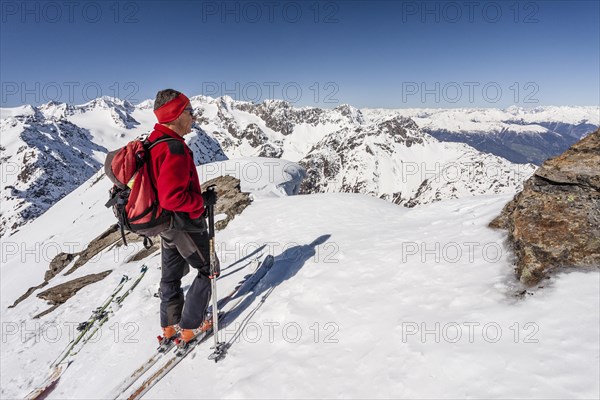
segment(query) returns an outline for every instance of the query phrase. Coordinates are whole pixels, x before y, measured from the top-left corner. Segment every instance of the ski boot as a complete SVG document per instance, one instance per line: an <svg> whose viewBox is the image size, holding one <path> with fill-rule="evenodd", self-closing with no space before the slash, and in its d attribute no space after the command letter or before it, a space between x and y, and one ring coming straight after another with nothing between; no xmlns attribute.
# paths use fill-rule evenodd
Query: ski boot
<svg viewBox="0 0 600 400"><path fill-rule="evenodd" d="M165 352L170 349L177 339L178 329L177 325L171 325L163 328L163 335L156 336L159 343L158 352Z"/></svg>
<svg viewBox="0 0 600 400"><path fill-rule="evenodd" d="M178 337L174 341L175 345L179 347L179 352L183 352L189 347L190 343L194 341L198 336L212 329L213 323L212 316L208 316L197 329L180 329Z"/></svg>

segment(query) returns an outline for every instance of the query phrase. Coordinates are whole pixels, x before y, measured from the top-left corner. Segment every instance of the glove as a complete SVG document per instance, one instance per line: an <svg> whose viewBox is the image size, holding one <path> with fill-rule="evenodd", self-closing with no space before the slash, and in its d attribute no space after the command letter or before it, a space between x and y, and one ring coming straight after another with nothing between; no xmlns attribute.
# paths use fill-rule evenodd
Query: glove
<svg viewBox="0 0 600 400"><path fill-rule="evenodd" d="M215 205L217 200L217 196L216 191L212 190L208 190L202 193L201 194L201 195L204 201L204 206L206 209L206 207Z"/></svg>
<svg viewBox="0 0 600 400"><path fill-rule="evenodd" d="M220 274L220 263L219 259L218 259L215 254L216 261L215 264L215 277L218 277Z"/></svg>

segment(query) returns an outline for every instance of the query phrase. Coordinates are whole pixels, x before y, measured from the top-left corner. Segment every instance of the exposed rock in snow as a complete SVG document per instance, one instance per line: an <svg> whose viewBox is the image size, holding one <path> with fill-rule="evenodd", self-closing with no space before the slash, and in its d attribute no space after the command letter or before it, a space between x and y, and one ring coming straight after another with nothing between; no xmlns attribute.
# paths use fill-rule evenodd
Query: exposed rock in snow
<svg viewBox="0 0 600 400"><path fill-rule="evenodd" d="M523 190L503 209L502 214L493 221L491 226L508 229L509 238L517 256L516 273L522 282L528 284L536 284L550 273L563 268L600 268L600 131L597 130L573 146L563 154L545 162L525 184Z"/></svg>

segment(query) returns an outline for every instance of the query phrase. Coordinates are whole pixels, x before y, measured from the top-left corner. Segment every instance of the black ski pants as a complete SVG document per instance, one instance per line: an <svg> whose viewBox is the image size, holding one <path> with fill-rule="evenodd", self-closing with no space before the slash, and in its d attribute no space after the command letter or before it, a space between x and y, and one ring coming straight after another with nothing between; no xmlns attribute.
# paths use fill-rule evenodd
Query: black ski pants
<svg viewBox="0 0 600 400"><path fill-rule="evenodd" d="M187 232L175 230L169 230L161 233L161 249L162 275L160 283L160 296L161 300L160 311L161 327L178 324L183 329L195 329L199 327L204 319L211 295L209 242L208 233ZM197 274L191 284L185 298L181 286L181 280L186 273L187 265L197 270Z"/></svg>

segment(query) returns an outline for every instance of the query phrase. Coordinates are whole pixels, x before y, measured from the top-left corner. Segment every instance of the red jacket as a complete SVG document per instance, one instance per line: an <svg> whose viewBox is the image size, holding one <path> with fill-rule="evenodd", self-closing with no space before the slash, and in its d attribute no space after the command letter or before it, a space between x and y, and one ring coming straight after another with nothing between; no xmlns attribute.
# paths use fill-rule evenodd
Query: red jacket
<svg viewBox="0 0 600 400"><path fill-rule="evenodd" d="M151 149L150 175L158 192L158 198L160 206L167 210L189 213L190 219L196 219L204 213L204 202L201 196L201 188L192 152L182 137L170 129L160 124L155 124L154 129L148 139L151 143L166 136L173 137L178 141L167 141L159 144Z"/></svg>

